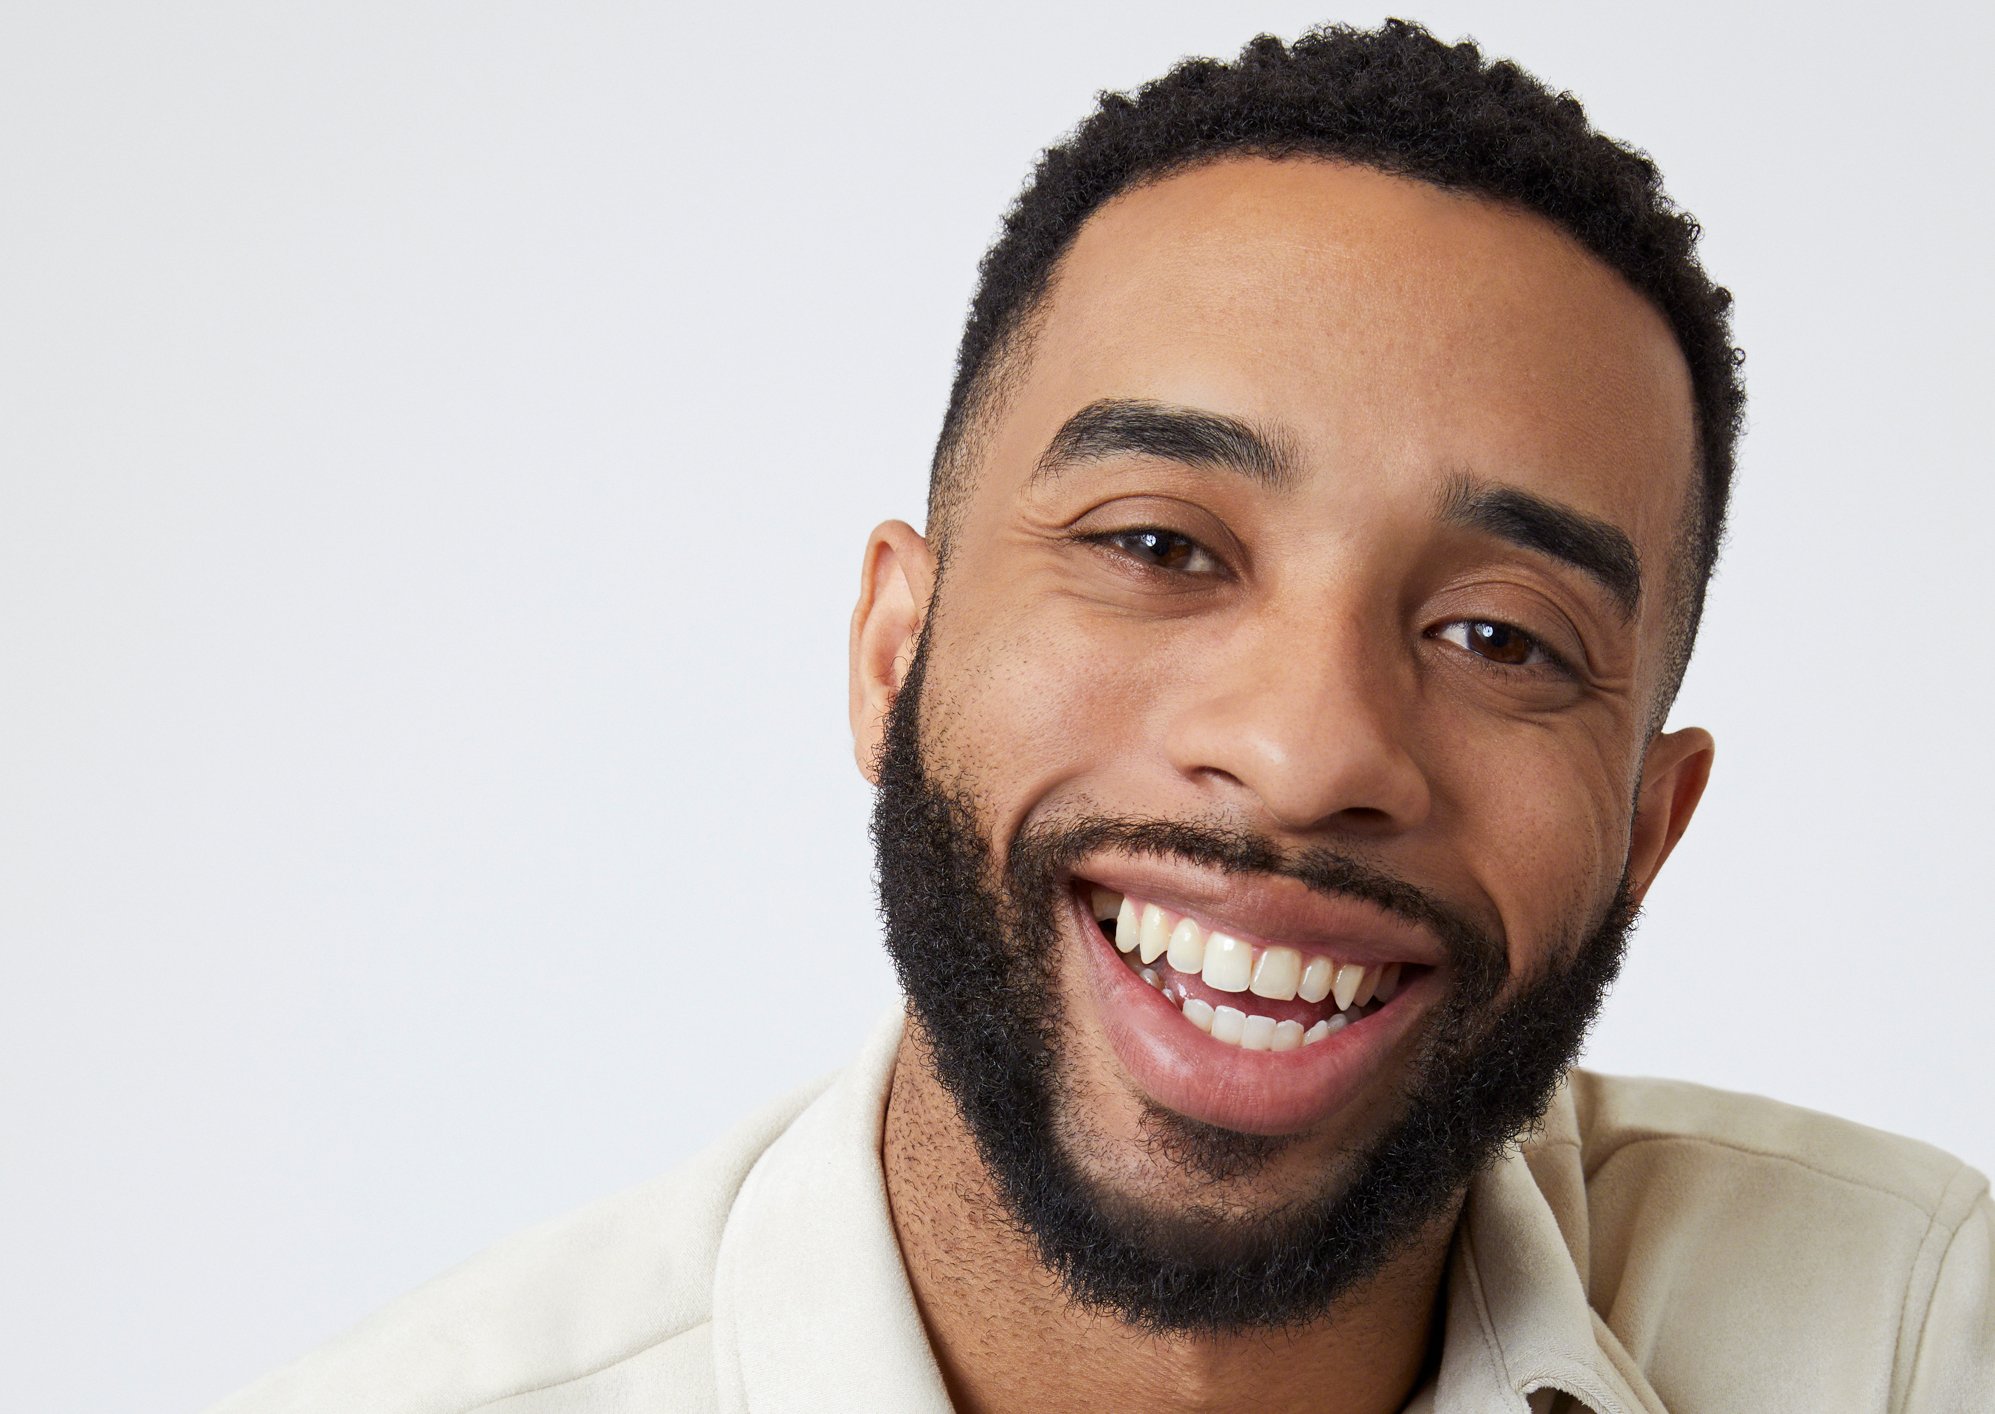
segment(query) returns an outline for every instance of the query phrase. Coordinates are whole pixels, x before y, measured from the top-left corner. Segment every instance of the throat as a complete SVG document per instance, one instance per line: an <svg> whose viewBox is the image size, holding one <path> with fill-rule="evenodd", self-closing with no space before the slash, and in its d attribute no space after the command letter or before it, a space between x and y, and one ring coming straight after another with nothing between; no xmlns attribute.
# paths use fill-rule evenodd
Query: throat
<svg viewBox="0 0 1995 1414"><path fill-rule="evenodd" d="M1114 1407L1109 1391L1087 1383L1093 1405L1066 1402L1066 1392L1042 1388L1047 1346L1064 1344L1059 1334L1073 1314L1054 1274L1042 1264L1030 1239L1005 1217L1006 1205L953 1101L932 1071L932 1052L918 1040L918 1026L911 1018L896 1061L883 1123L881 1155L890 1218L914 1301L954 1410L967 1414L1012 1410Z"/></svg>

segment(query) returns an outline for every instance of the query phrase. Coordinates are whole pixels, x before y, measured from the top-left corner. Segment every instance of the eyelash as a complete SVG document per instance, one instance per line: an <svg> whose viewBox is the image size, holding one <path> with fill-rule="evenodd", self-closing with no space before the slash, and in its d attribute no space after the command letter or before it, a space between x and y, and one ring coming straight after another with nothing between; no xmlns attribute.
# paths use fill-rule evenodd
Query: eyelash
<svg viewBox="0 0 1995 1414"><path fill-rule="evenodd" d="M1527 654L1537 654L1541 661L1507 664L1478 652L1467 642L1456 644L1481 670L1505 673L1551 672L1566 677L1577 676L1570 663L1536 636L1510 623L1495 619L1465 618L1451 620L1430 631L1428 636L1448 643L1447 629L1463 628L1465 640L1477 630L1495 630L1517 637L1530 646ZM1139 539L1162 541L1220 563L1219 557L1188 535L1159 526L1137 526L1119 530L1090 534L1080 538L1086 543L1117 553L1147 571L1167 575L1210 574L1214 571L1191 571L1161 563L1131 547Z"/></svg>
<svg viewBox="0 0 1995 1414"><path fill-rule="evenodd" d="M1119 554L1145 570L1170 575L1210 575L1224 572L1225 566L1219 557L1194 538L1180 532L1157 526L1136 526L1118 530L1090 534L1080 537L1084 542ZM1162 563L1131 548L1131 543L1141 538L1151 538L1184 547L1192 554L1201 554L1218 566L1217 570L1189 570Z"/></svg>
<svg viewBox="0 0 1995 1414"><path fill-rule="evenodd" d="M1452 643L1452 639L1445 637L1448 630L1459 627L1466 630L1465 637L1471 636L1478 629L1495 629L1515 636L1529 645L1529 651L1540 656L1543 661L1508 664L1476 651L1466 643L1457 644L1482 670L1509 673L1547 672L1570 678L1578 676L1569 662L1535 635L1513 625L1499 620L1480 618L1463 618L1449 621L1430 631L1428 636Z"/></svg>

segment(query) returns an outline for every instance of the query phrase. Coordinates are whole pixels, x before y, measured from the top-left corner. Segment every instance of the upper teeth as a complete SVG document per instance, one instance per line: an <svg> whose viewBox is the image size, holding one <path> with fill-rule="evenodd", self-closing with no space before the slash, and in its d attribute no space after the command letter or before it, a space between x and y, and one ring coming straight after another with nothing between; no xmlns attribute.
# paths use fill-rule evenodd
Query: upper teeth
<svg viewBox="0 0 1995 1414"><path fill-rule="evenodd" d="M1247 992L1277 1001L1299 998L1314 1003L1333 996L1340 1012L1372 1000L1389 1001L1397 990L1402 964L1365 965L1350 963L1280 945L1256 946L1216 929L1206 930L1195 919L1097 887L1091 897L1094 915L1100 921L1116 920L1115 944L1122 953L1136 952L1146 970L1161 957L1179 974L1199 976L1207 986L1229 993Z"/></svg>

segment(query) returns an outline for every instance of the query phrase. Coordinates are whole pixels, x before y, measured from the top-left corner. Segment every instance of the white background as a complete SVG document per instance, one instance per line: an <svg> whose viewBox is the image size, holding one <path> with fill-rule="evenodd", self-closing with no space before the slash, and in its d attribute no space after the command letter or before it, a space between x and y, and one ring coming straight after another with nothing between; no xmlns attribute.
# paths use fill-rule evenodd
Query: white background
<svg viewBox="0 0 1995 1414"><path fill-rule="evenodd" d="M15 3L0 21L0 1311L10 1408L41 1411L191 1410L506 1233L670 1166L758 1102L841 1062L893 998L872 915L865 809L845 730L844 628L865 530L883 516L916 517L975 262L1038 149L1082 116L1095 89L1337 15L1294 3L832 6ZM1918 1136L1994 1165L1988 916L1990 435L1992 12L1721 5L1428 5L1422 17L1446 36L1471 33L1583 97L1602 128L1645 144L1707 228L1706 261L1737 293L1753 403L1731 546L1678 718L1713 728L1721 747L1712 793L1657 893L1589 1063L1756 1090Z"/></svg>

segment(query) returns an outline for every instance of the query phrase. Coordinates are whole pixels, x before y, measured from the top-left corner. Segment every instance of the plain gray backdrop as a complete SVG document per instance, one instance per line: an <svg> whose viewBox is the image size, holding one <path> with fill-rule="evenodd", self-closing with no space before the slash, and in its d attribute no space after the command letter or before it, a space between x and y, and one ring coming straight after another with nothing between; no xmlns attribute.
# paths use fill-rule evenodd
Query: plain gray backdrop
<svg viewBox="0 0 1995 1414"><path fill-rule="evenodd" d="M12 1407L40 1411L191 1410L507 1233L671 1166L757 1103L839 1064L894 999L872 913L866 807L845 724L845 627L867 528L918 509L975 263L1038 149L1082 117L1096 88L1131 86L1189 52L1230 54L1254 32L1381 16L1289 2L898 5L14 3L0 13L0 1095L0 1308ZM1429 4L1419 15L1447 38L1469 33L1583 97L1601 128L1646 146L1705 229L1708 267L1736 292L1752 405L1732 539L1676 722L1708 725L1720 742L1711 793L1656 892L1588 1063L1769 1093L1995 1161L1989 1085L1989 605L1991 288L1991 10L1698 4Z"/></svg>

